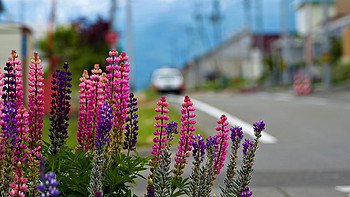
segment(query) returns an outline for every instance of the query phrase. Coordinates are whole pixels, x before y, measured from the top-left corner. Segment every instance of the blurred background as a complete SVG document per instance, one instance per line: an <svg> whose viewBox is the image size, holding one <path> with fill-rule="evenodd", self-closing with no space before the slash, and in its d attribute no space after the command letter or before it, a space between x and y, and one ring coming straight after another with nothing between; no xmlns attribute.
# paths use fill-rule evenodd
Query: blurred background
<svg viewBox="0 0 350 197"><path fill-rule="evenodd" d="M189 94L194 101L196 109L197 131L206 137L214 134L217 118L224 113L229 117L230 126L241 123L248 125L262 119L266 122L266 136L271 135L269 140L262 140L258 150L252 184L254 195L260 197L344 197L350 195L350 158L349 154L350 128L349 122L350 110L350 0L99 0L0 0L0 63L4 65L12 49L16 49L24 65L29 65L33 51L39 51L45 71L45 88L50 89L51 73L68 61L73 75L73 103L78 104L78 83L83 70L93 68L94 64L100 64L103 69L108 64L105 60L111 47L126 51L131 64L130 83L133 90L149 92L172 92ZM150 147L153 138L155 101L159 95L153 94L158 96L148 100L139 95L139 114L141 131L139 137L141 146ZM175 95L168 95L172 115L171 120L179 121L182 98ZM76 143L77 116L72 113L68 145L74 147ZM46 105L44 109L49 110L50 91L45 91ZM137 192L142 193L147 182L143 180L138 186ZM46 116L44 128L49 129L49 117ZM215 181L222 185L224 174ZM147 149L141 149L146 156L151 152ZM24 76L29 70L24 66ZM219 187L213 190L219 195Z"/></svg>
<svg viewBox="0 0 350 197"><path fill-rule="evenodd" d="M0 38L1 44L0 60L6 62L9 50L14 48L24 57L23 62L27 63L33 51L38 50L48 71L68 60L75 75L80 75L81 69L91 69L95 63L104 65L108 49L113 48L126 51L131 58L132 72L131 84L134 89L141 90L149 87L152 73L156 69L166 66L179 68L183 72L186 89L203 89L236 88L248 90L258 87L277 87L294 84L299 79L307 78L312 88L315 84L328 89L333 82L341 82L348 78L350 71L350 45L349 41L350 33L349 23L350 3L346 0L176 0L131 0L106 0L99 2L88 0L0 0Z"/></svg>

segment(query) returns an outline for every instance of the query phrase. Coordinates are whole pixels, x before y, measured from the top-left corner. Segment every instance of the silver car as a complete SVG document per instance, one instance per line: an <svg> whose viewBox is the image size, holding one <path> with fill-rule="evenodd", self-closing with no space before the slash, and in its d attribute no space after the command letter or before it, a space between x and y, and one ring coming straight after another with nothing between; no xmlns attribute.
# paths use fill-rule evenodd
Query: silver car
<svg viewBox="0 0 350 197"><path fill-rule="evenodd" d="M168 92L181 93L184 89L185 85L184 84L184 79L180 70L176 68L163 67L165 68L160 68L155 70L152 75L151 80L152 87L157 91L160 92Z"/></svg>

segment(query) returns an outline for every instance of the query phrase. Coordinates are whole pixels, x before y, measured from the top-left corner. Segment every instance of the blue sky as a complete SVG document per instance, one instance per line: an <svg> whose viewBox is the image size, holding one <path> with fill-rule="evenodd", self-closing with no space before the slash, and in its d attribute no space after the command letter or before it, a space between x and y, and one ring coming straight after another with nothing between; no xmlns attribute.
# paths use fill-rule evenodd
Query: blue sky
<svg viewBox="0 0 350 197"><path fill-rule="evenodd" d="M136 88L139 89L145 88L148 84L151 73L156 68L166 65L179 67L183 66L186 61L198 55L215 46L213 31L213 27L209 20L209 16L212 11L212 0L132 0L133 14L133 30L135 69L134 68ZM51 6L51 0L2 0L8 12L0 18L2 21L6 18L18 23L22 17L25 23L32 27L36 36L40 36L46 29L46 24L49 18ZM109 17L109 12L110 0L57 0L56 24L67 23L82 16L86 16L92 20L100 16L106 19ZM221 27L222 35L222 39L240 29L244 23L243 7L242 0L220 0L220 4L223 18ZM279 33L281 24L280 17L280 4L281 0L263 0L262 4L264 31L268 33ZM121 46L128 52L126 45L126 33L125 0L119 0L118 5L116 25L121 34ZM203 21L203 37L199 36L200 29L193 16L196 10L200 10L205 17ZM291 31L294 31L294 13L293 0L289 0L289 19ZM252 8L252 16L254 21L255 12L255 8L253 3ZM195 4L195 2L201 2L201 5ZM253 29L255 29L255 23L252 23Z"/></svg>

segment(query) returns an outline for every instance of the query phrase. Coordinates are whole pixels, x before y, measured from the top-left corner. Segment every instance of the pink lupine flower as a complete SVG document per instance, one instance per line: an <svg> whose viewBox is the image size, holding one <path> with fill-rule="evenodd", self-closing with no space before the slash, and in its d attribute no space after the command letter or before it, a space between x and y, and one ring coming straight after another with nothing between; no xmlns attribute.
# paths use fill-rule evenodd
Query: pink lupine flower
<svg viewBox="0 0 350 197"><path fill-rule="evenodd" d="M41 61L37 52L34 52L34 55L29 66L29 85L28 92L29 90L28 117L28 126L29 130L28 135L29 138L28 143L28 158L30 165L28 172L28 177L31 182L35 182L39 176L39 172L37 171L39 160L40 162L42 149L41 148L42 142L42 138L43 130L42 132L43 125L44 105L44 88L43 90L44 82L43 84L44 79L43 76L44 72L42 71L43 67L40 63Z"/></svg>
<svg viewBox="0 0 350 197"><path fill-rule="evenodd" d="M11 196L20 196L24 193L28 186L26 185L27 179L23 177L23 168L26 160L27 154L26 150L27 148L26 142L29 138L25 135L27 134L29 129L25 126L28 124L28 116L29 116L26 110L23 105L18 109L17 113L16 118L19 121L16 123L16 127L18 128L17 132L16 143L14 147L13 167L13 173L14 171L13 180L14 181L10 187L14 189L12 189L12 195L10 191L9 193Z"/></svg>
<svg viewBox="0 0 350 197"><path fill-rule="evenodd" d="M214 163L213 167L215 172L215 174L219 174L221 169L224 165L223 163L225 159L226 153L227 155L227 150L226 150L229 144L227 141L230 137L229 133L228 135L229 129L227 126L228 126L229 122L227 121L227 117L224 115L222 115L218 121L217 119L217 123L220 124L216 127L216 131L220 131L215 135L216 137L218 142L218 146L219 147L215 148L216 157L214 159Z"/></svg>
<svg viewBox="0 0 350 197"><path fill-rule="evenodd" d="M174 172L175 178L179 178L179 177L183 172L184 167L187 163L187 159L186 158L190 156L190 151L192 150L193 132L197 129L193 126L196 122L196 120L192 119L197 115L194 113L195 109L193 106L193 103L189 97L185 96L184 102L182 105L181 113L182 115L180 119L181 121L181 128L179 140L178 152L176 153L175 162L176 162L174 166L175 167Z"/></svg>
<svg viewBox="0 0 350 197"><path fill-rule="evenodd" d="M29 116L28 120L29 132L29 139L28 147L31 151L30 152L34 153L29 157L34 157L39 156L35 160L40 160L41 156L41 149L40 145L42 144L41 140L43 131L42 132L43 124L44 106L43 95L44 91L43 86L44 86L43 81L43 70L42 72L43 67L40 63L41 61L39 57L38 52L34 52L34 55L29 66L30 70L29 71L29 75L28 80L29 78L29 102L28 106L29 106L28 112ZM30 158L33 159L35 158Z"/></svg>
<svg viewBox="0 0 350 197"><path fill-rule="evenodd" d="M156 156L152 158L152 161L151 166L152 164L154 168L156 168L159 162L159 158L162 153L162 150L166 147L167 135L166 130L167 122L165 121L169 120L169 118L166 114L170 111L167 109L168 104L165 97L163 95L157 103L158 107L154 110L160 114L155 115L155 120L157 120L157 121L154 126L156 129L153 133L155 137L153 138L154 145L152 145L152 151L151 153Z"/></svg>
<svg viewBox="0 0 350 197"><path fill-rule="evenodd" d="M88 130L89 130L86 134L85 139L89 149L93 151L94 145L94 141L96 133L96 130L98 126L99 116L100 107L101 107L104 100L104 96L103 98L104 92L98 87L102 86L99 84L103 82L100 81L102 70L100 69L98 64L95 64L94 68L91 72L90 79L84 81L87 85L87 97L86 95L87 103L87 117L88 121L86 122Z"/></svg>
<svg viewBox="0 0 350 197"><path fill-rule="evenodd" d="M114 114L112 115L115 117L112 129L110 133L110 140L107 146L107 151L109 155L114 155L121 150L122 146L123 134L125 127L125 121L127 117L127 102L129 94L129 81L130 63L126 62L128 59L125 52L122 52L118 57L118 52L113 48L109 53L110 57L105 60L110 63L106 68L109 72L106 76L108 80L106 87L105 93L106 99L112 106Z"/></svg>
<svg viewBox="0 0 350 197"><path fill-rule="evenodd" d="M0 88L0 126L4 125L6 123L3 121L3 117L6 115L2 112L2 110L4 106L4 99L2 97L4 94L3 88ZM3 151L4 146L2 141L0 137L0 159L2 159L3 155L4 154L2 154L4 150ZM0 87L3 87L5 81L3 79L4 75L0 70Z"/></svg>
<svg viewBox="0 0 350 197"><path fill-rule="evenodd" d="M88 124L89 120L88 119L88 104L87 100L88 92L87 81L89 78L88 71L84 70L81 79L80 77L80 81L79 88L80 86L79 95L80 93L79 98L80 98L79 102L80 106L79 108L78 127L77 136L78 144L77 148L82 147L84 151L85 150L89 148L87 141L89 141L88 135L90 131L89 132Z"/></svg>

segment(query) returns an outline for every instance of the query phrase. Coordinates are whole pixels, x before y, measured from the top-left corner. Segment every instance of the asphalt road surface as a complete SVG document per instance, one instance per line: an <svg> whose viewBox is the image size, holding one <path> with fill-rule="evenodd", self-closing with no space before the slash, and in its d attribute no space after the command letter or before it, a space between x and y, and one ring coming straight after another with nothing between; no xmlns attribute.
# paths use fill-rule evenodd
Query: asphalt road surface
<svg viewBox="0 0 350 197"><path fill-rule="evenodd" d="M329 96L327 94L312 96L297 97L289 93L255 93L249 94L219 93L215 92L189 95L193 99L196 110L197 126L209 135L215 135L216 121L221 113L225 113L231 125L243 125L243 131L251 129L250 125L261 119L266 123L265 138L260 141L256 159L251 187L254 196L259 197L341 197L350 196L350 100L346 99L347 93L333 94ZM212 194L219 194L218 184L222 186L227 164L226 163L221 175L217 179ZM182 97L169 95L167 97L173 107L180 109ZM190 175L190 167L186 167L185 176ZM250 137L249 131L245 133L245 137ZM138 188L136 193L143 193ZM146 184L141 181L139 186Z"/></svg>

